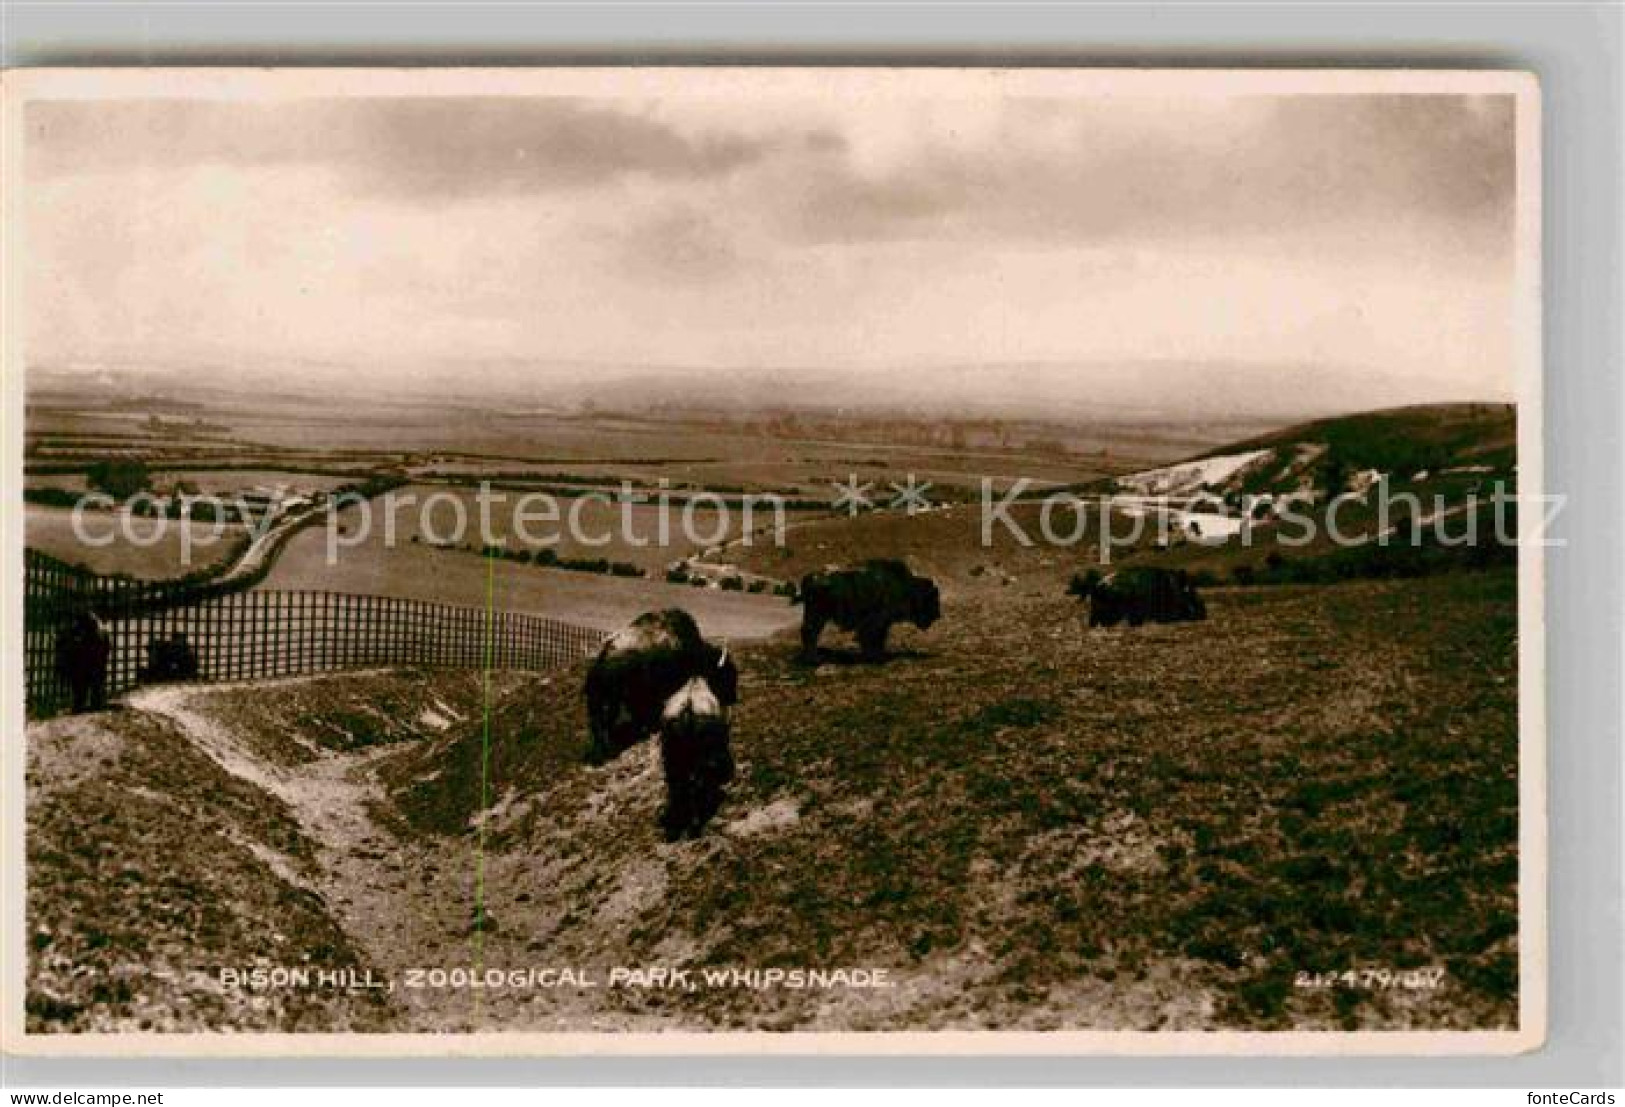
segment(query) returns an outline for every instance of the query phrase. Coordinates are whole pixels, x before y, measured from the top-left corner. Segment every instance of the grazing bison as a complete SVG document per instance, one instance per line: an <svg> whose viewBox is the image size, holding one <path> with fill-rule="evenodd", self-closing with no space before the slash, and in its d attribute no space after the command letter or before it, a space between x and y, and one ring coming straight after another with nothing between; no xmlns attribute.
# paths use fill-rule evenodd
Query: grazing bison
<svg viewBox="0 0 1625 1107"><path fill-rule="evenodd" d="M659 725L663 706L690 678L705 677L724 708L738 701L738 672L726 649L705 642L692 616L678 608L643 614L605 643L587 673L584 690L591 736L586 756L589 763L604 763L653 733Z"/></svg>
<svg viewBox="0 0 1625 1107"><path fill-rule="evenodd" d="M937 586L928 578L913 575L901 560L869 560L857 569L833 569L804 576L796 600L804 606L801 638L804 655L815 657L818 639L825 625L832 622L843 631L855 633L864 658L878 661L884 654L887 636L894 622L909 622L924 630L940 619L940 598Z"/></svg>
<svg viewBox="0 0 1625 1107"><path fill-rule="evenodd" d="M157 682L195 679L199 672L197 656L183 632L177 630L170 638L153 637L147 644L148 663L141 675L142 681Z"/></svg>
<svg viewBox="0 0 1625 1107"><path fill-rule="evenodd" d="M1110 627L1126 620L1130 626L1138 626L1146 622L1172 622L1201 620L1207 616L1205 606L1185 571L1136 566L1120 570L1102 578L1094 569L1082 577L1074 576L1067 593L1090 601L1089 625Z"/></svg>
<svg viewBox="0 0 1625 1107"><path fill-rule="evenodd" d="M698 837L721 804L724 786L734 778L735 767L731 752L728 713L706 677L693 677L665 702L660 721L660 755L668 795L659 820L668 842L687 836Z"/></svg>
<svg viewBox="0 0 1625 1107"><path fill-rule="evenodd" d="M55 663L58 676L70 689L72 711L98 710L106 706L108 665L113 646L107 629L98 616L87 608L73 612L66 625L58 632L55 645Z"/></svg>

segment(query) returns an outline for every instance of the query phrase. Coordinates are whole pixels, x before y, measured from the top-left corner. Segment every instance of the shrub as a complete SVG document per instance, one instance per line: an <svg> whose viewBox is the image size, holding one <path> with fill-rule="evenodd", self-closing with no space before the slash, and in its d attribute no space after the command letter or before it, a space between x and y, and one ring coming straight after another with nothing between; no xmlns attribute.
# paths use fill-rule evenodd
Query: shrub
<svg viewBox="0 0 1625 1107"><path fill-rule="evenodd" d="M727 576L722 579L720 583L721 588L726 591L742 591L745 587L742 579L737 576Z"/></svg>
<svg viewBox="0 0 1625 1107"><path fill-rule="evenodd" d="M95 462L88 468L86 476L88 485L92 488L101 490L117 499L124 500L149 488L151 483L149 470L144 462L133 458L115 458Z"/></svg>
<svg viewBox="0 0 1625 1107"><path fill-rule="evenodd" d="M25 488L24 496L25 502L55 507L70 508L76 505L79 499L78 494L68 489L46 487L48 488Z"/></svg>
<svg viewBox="0 0 1625 1107"><path fill-rule="evenodd" d="M609 562L604 558L558 558L557 565L561 568L574 571L595 572L603 573L609 570Z"/></svg>

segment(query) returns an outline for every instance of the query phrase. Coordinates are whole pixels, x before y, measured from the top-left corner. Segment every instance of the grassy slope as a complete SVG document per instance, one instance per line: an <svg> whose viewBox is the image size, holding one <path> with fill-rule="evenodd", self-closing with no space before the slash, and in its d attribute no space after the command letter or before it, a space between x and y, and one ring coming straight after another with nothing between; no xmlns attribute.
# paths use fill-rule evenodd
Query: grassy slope
<svg viewBox="0 0 1625 1107"><path fill-rule="evenodd" d="M1085 527L1072 542L1076 517L1069 507L1052 513L1052 532L1069 543L1047 543L1040 528L1040 505L1019 503L1006 509L1015 526L1031 540L1027 546L1000 521L990 525L991 543L983 546L981 506L971 503L913 516L885 511L810 521L785 530L782 545L768 541L728 549L719 560L777 579L797 581L806 573L870 558L903 558L917 571L933 577L946 594L1007 588L1006 581L1043 582L1045 592L1074 568L1097 557L1099 513L1088 513Z"/></svg>
<svg viewBox="0 0 1625 1107"><path fill-rule="evenodd" d="M28 1029L32 1032L170 1030L377 1030L384 1022L383 1006L370 996L325 991L277 990L253 994L224 991L209 978L219 967L366 966L349 938L334 924L323 901L310 888L315 848L280 802L220 769L165 722L138 712L120 712L57 719L29 730L27 931L29 943Z"/></svg>
<svg viewBox="0 0 1625 1107"><path fill-rule="evenodd" d="M1352 468L1374 468L1401 473L1442 465L1486 464L1511 465L1516 440L1515 409L1509 404L1461 404L1422 405L1366 412L1301 424L1203 453L1202 458L1303 442L1324 442L1343 454Z"/></svg>
<svg viewBox="0 0 1625 1107"><path fill-rule="evenodd" d="M1025 502L1005 511L1035 543L1024 548L1000 522L974 504L911 518L890 511L793 527L782 545L729 549L724 558L752 572L794 581L807 571L873 556L903 557L950 592L1021 584L1044 588L1082 568L1102 565L1098 505L1088 511L1085 530L1078 532L1070 509L1054 510L1051 526L1059 541L1047 541L1040 526L1041 504ZM1407 496L1415 496L1421 518L1463 505L1469 493L1477 497L1475 537L1478 545L1491 545L1496 533L1491 495L1497 480L1513 491L1514 411L1506 405L1438 405L1374 412L1309 423L1210 451L1207 457L1270 447L1290 459L1297 443L1332 443L1346 475L1369 467L1391 473L1389 513L1380 516L1372 499L1351 498L1336 507L1337 530L1344 538L1375 534L1380 524L1399 525L1412 516ZM1176 541L1171 549L1157 549L1158 524L1115 515L1109 564L1146 563L1206 572L1225 582L1239 565L1261 570L1271 556L1289 561L1322 557L1342 547L1329 534L1324 505L1296 510L1314 520L1313 538L1302 524L1259 523L1245 545L1239 537L1209 543ZM1421 468L1440 465L1489 467L1490 473L1431 474L1421 482L1409 479ZM1468 518L1454 511L1440 529L1457 542L1467 532ZM989 515L992 544L982 543L983 514ZM1408 525L1393 540L1396 545L1410 541Z"/></svg>
<svg viewBox="0 0 1625 1107"><path fill-rule="evenodd" d="M673 956L708 964L890 966L904 982L895 993L699 993L667 1016L691 1025L840 1026L1499 1026L1515 1018L1516 735L1513 576L1489 572L1405 582L1214 593L1209 624L1088 633L1068 600L964 596L930 635L900 640L904 654L882 667L795 664L788 641L745 650L745 689L734 732L742 774L713 834L695 845L657 843L658 778L639 751L600 771L577 765L583 725L574 680L550 680L505 703L493 717L491 849L493 909L504 931L526 937L512 952L629 962ZM477 806L479 736L467 733L395 767L401 808L424 829L455 830ZM1440 994L1295 990L1295 972L1433 965L1450 972ZM628 1017L663 1014L627 992Z"/></svg>

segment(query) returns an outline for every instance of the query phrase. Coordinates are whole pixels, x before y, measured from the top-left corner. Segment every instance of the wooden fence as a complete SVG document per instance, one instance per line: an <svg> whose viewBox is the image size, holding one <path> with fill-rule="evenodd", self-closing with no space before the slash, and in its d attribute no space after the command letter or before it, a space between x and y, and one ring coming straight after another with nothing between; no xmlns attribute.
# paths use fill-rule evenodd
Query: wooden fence
<svg viewBox="0 0 1625 1107"><path fill-rule="evenodd" d="M115 696L147 680L151 644L184 635L202 680L260 679L363 667L401 665L543 670L570 664L597 651L605 632L531 615L377 596L310 591L240 591L211 595L208 588L100 577L30 550L27 554L25 664L30 714L47 715L59 710L68 699L67 686L56 666L56 637L76 611L87 608L101 617L112 641L106 694Z"/></svg>

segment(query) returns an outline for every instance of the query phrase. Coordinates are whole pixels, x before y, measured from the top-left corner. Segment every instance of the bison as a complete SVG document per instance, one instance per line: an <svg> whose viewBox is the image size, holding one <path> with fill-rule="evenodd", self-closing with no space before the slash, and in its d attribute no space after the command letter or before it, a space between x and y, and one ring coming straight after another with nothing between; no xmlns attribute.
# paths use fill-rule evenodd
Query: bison
<svg viewBox="0 0 1625 1107"><path fill-rule="evenodd" d="M106 706L109 661L112 651L111 637L101 619L89 609L82 609L74 612L57 636L55 644L55 664L58 677L69 687L73 713L100 709Z"/></svg>
<svg viewBox="0 0 1625 1107"><path fill-rule="evenodd" d="M722 802L724 786L734 778L735 766L731 751L728 712L706 677L693 677L666 701L660 718L660 756L668 796L659 820L667 841L699 836Z"/></svg>
<svg viewBox="0 0 1625 1107"><path fill-rule="evenodd" d="M1102 577L1095 571L1073 578L1067 593L1090 602L1089 625L1111 627L1126 620L1130 626L1138 626L1146 622L1173 622L1202 620L1207 616L1205 606L1186 572L1161 568L1132 566Z"/></svg>
<svg viewBox="0 0 1625 1107"><path fill-rule="evenodd" d="M795 599L804 606L801 640L803 652L809 658L816 656L818 640L825 625L832 622L843 631L855 633L864 659L879 660L884 654L887 637L894 622L910 622L924 631L940 619L940 596L936 584L931 579L914 575L901 560L868 560L856 569L832 569L804 576Z"/></svg>
<svg viewBox="0 0 1625 1107"><path fill-rule="evenodd" d="M704 640L694 619L684 610L670 609L643 614L605 643L587 672L584 688L590 735L586 758L592 765L606 762L654 732L659 726L662 710L667 701L692 678L705 677L724 708L738 701L738 672L725 647L720 648Z"/></svg>
<svg viewBox="0 0 1625 1107"><path fill-rule="evenodd" d="M184 632L176 631L171 637L165 638L154 636L147 644L147 664L141 675L142 681L157 682L196 679L199 673L198 659Z"/></svg>

